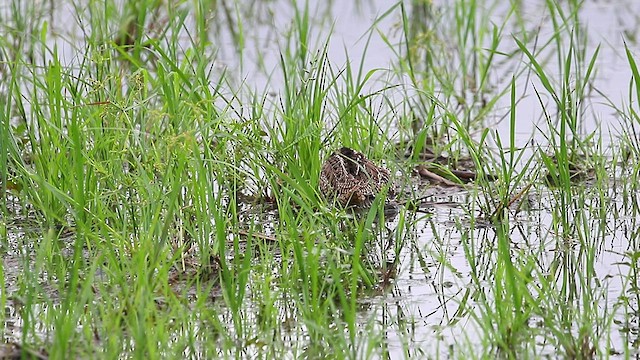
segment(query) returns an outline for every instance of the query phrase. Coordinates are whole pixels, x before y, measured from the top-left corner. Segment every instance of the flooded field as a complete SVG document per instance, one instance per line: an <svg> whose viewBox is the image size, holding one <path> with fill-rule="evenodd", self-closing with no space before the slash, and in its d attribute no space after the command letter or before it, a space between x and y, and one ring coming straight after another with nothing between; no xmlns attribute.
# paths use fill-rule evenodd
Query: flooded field
<svg viewBox="0 0 640 360"><path fill-rule="evenodd" d="M640 75L637 64L640 4L635 1L414 1L410 2L156 1L21 2L0 0L0 249L1 358L355 358L499 358L640 359L640 260L638 183L640 152ZM352 168L348 155L336 171L375 171L337 200L320 186L324 162L343 147L356 149L374 165ZM365 200L356 201L377 175L379 183Z"/></svg>

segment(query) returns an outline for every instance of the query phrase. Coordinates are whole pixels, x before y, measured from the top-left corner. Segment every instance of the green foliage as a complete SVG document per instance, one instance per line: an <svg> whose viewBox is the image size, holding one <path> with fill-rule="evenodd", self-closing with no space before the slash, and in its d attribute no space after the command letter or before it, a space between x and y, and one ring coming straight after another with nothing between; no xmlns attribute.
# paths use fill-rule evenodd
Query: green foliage
<svg viewBox="0 0 640 360"><path fill-rule="evenodd" d="M5 339L21 346L21 356L29 357L44 349L51 358L129 357L134 358L340 358L417 357L530 358L550 356L589 358L620 352L631 358L638 351L632 330L637 324L638 291L637 188L638 183L640 78L632 46L624 47L631 76L627 106L610 105L621 119L619 142L603 140L602 130L586 126L602 48L591 43L581 20L584 1L543 1L548 33L524 17L521 2L458 0L442 5L429 1L399 2L382 11L359 41L365 49L357 56L345 45L343 64L335 63L334 16L314 16L324 8L331 15L332 4L225 1L166 2L155 0L115 2L69 2L71 34L61 34L51 2L10 2L0 17L3 35L0 39L0 247L0 301ZM319 174L324 159L341 145L355 148L391 169L400 188L400 212L392 222L385 222L384 191L363 214L335 207L318 193ZM443 190L411 176L413 168L431 162L451 180L462 163L474 182ZM520 129L535 120L521 108L531 86L543 121L523 137ZM393 55L390 68L367 68L367 59L379 56L372 44L379 39ZM619 282L609 287L610 270L602 271L603 254L618 256ZM274 26L278 6L290 10L287 26ZM435 204L429 199L452 194L465 199ZM273 55L260 41L276 43ZM622 228L632 229L619 244ZM392 31L381 26L387 21L395 22ZM434 311L420 307L437 301Z"/></svg>

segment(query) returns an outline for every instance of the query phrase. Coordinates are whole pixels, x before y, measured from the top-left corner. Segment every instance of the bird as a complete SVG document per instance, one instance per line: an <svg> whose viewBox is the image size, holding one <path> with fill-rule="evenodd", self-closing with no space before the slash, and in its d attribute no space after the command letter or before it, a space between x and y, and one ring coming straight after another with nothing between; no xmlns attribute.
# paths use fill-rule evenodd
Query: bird
<svg viewBox="0 0 640 360"><path fill-rule="evenodd" d="M363 154L348 147L342 147L330 155L321 168L319 179L319 188L322 195L327 199L336 199L339 204L344 207L369 207L377 195L385 186L390 185L391 176L389 170L376 165ZM387 194L391 198L395 196L395 189L392 183Z"/></svg>

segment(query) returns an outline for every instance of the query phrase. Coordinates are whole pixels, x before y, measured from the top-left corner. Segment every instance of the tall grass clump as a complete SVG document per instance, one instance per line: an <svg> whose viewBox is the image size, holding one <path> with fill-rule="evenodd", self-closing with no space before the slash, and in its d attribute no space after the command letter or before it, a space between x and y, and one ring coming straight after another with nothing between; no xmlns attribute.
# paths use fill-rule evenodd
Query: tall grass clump
<svg viewBox="0 0 640 360"><path fill-rule="evenodd" d="M263 126L266 134L256 155L262 167L256 168L256 176L263 174L277 207L276 237L281 254L279 290L270 295L295 304L290 316L299 321L307 336L302 354L311 357L353 357L371 347L358 323L358 299L361 294L376 289L379 281L375 262L366 251L366 244L376 238L371 229L376 227L373 223L377 216L377 206L362 219L331 207L318 195L317 184L322 160L340 146L350 146L379 157L387 143L384 121L386 114L377 115L372 108L372 99L379 95L367 92L372 73L364 74L361 68L355 72L350 62L342 69L338 69L328 60L327 46L329 39L319 42L318 50L314 50L308 26L308 8L296 9L294 22L288 36L288 45L280 55L280 63L284 84L282 92L275 104L268 103L266 95L253 95L254 103L258 114L267 114L266 109L275 109Z"/></svg>
<svg viewBox="0 0 640 360"><path fill-rule="evenodd" d="M220 254L225 255L228 228L236 225L237 214L231 205L243 176L234 153L235 140L247 143L235 122L229 120L216 105L219 98L210 84L213 77L207 69L211 59L204 53L188 52L182 56L173 53L177 44L144 37L146 46L110 43L96 31L86 41L80 60L69 65L63 64L57 45L43 38L33 39L40 56L38 66L28 66L20 57L9 63L15 69L11 97L3 104L10 114L21 114L25 130L26 147L15 151L10 163L23 189L19 195L38 211L52 236L23 245L27 259L36 256L36 267L25 275L25 283L34 288L38 297L49 297L39 278L53 283L60 297L51 299L44 311L50 315L41 327L51 340L51 357L66 355L90 356L94 351L160 357L171 343L168 339L181 325L193 320L184 309L186 305L172 286L176 272L186 272L191 247L197 249L195 278L189 282L197 289L196 296L205 296L212 289L207 272ZM232 274L247 263L235 261L230 264L222 261L224 300L237 308L242 302L246 281ZM30 335L41 314L30 311L22 314L25 321L24 335ZM93 13L89 18L95 30L109 27L105 19ZM186 27L184 17L168 25L167 31L178 33ZM94 339L106 339L98 350L92 350ZM3 132L3 139L10 139L12 131ZM5 129L12 127L7 118L2 124ZM139 46L132 53L127 46ZM24 338L26 344L34 339Z"/></svg>
<svg viewBox="0 0 640 360"><path fill-rule="evenodd" d="M544 148L539 151L542 162L548 171L547 181L553 186L561 186L562 190L555 192L558 196L559 226L569 232L571 222L568 212L562 209L569 209L572 195L572 180L584 174L594 163L592 159L597 155L591 151L590 141L597 133L584 134L585 103L588 96L588 85L594 71L599 51L599 47L594 51L590 59L586 58L586 39L581 37L582 32L577 18L579 9L578 3L569 7L569 15L557 4L549 1L548 5L555 32L547 44L556 44L554 51L558 56L557 70L560 78L556 82L535 55L519 39L514 40L530 62L534 72L548 95L553 99L552 104L545 104L540 100L548 130L543 132L548 143L549 155ZM568 34L569 44L565 46L565 38L562 34ZM541 99L541 95L536 88L538 98ZM540 47L544 50L547 45Z"/></svg>
<svg viewBox="0 0 640 360"><path fill-rule="evenodd" d="M453 107L438 85L424 91L429 127L441 122L456 132L445 148L452 150L452 140L464 149L457 154L468 155L474 161L481 209L495 230L495 237L486 251L495 258L495 267L483 269L474 281L480 300L480 313L472 315L479 323L492 354L501 353L508 357L517 357L528 352L517 344L533 342L528 326L531 319L542 317L553 335L550 341L562 349L567 356L592 356L599 348L600 328L610 317L597 311L592 305L604 296L593 281L597 276L594 263L599 245L605 238L606 215L601 209L608 206L606 191L602 189L585 195L585 186L575 181L588 179L595 173L602 188L607 186L601 143L598 131L586 133L584 122L600 47L589 53L586 40L578 18L580 2L569 2L567 12L553 1L547 3L554 31L550 39L540 47L531 43L531 34L515 35L514 51L498 51L498 44L504 44L500 25L494 27L492 41L485 37L481 45L492 44L487 50L486 64L491 64L495 55L510 60L522 54L523 63L535 73L536 94L539 99L552 98L551 104L540 100L547 126L540 129L547 143L538 149L541 164L537 165L530 149L516 147L516 130L520 114L515 111L520 100L516 95L516 76L503 88L497 88L494 101L506 94L511 95L508 111L509 137L507 142L497 131L492 131L482 117L483 109L478 100L476 110L468 110L464 97L456 97L463 111ZM548 235L561 253L551 266L550 277L543 268L539 270L535 260L543 253L543 246L529 253L519 252L513 246L513 215L518 212L517 203L527 202L529 192L540 191L540 175L544 175L552 198L553 228ZM479 33L473 31L474 17L460 16L464 21L456 22L456 39L462 43L467 39L481 39L482 27ZM433 80L432 73L439 68L432 65L429 71L417 72L416 58L406 57L406 68L426 80L422 83L413 81L416 88ZM479 65L479 77L479 84L486 84L494 67ZM562 319L547 315L547 309L556 308L560 304L571 304L561 308ZM558 56L557 64L545 62L547 52ZM494 284L490 291L484 291L483 285L487 278ZM474 206L468 211L472 226L475 222ZM470 61L459 65L468 73ZM594 224L587 221L592 216L602 219ZM460 49L477 49L479 46L460 46ZM425 36L434 36L435 31L425 31ZM416 29L411 27L405 17L405 29ZM429 5L424 5L427 14L431 14ZM466 258L474 265L473 255ZM476 4L466 3L472 10ZM425 60L432 56L427 50ZM475 253L469 245L468 254ZM429 105L436 104L434 113ZM470 83L462 81L462 88Z"/></svg>
<svg viewBox="0 0 640 360"><path fill-rule="evenodd" d="M402 5L402 23L405 49L400 57L399 70L407 74L412 90L406 96L411 99L411 116L399 124L399 128L414 140L411 148L415 156L424 146L427 139L427 145L434 148L436 154L449 154L454 167L461 156L466 156L455 132L456 126L447 114L453 114L468 132L474 134L480 133L489 113L509 90L509 82L494 82L491 76L500 59L507 61L516 55L515 51L501 52L505 28L510 24L512 12L508 12L502 23L490 25L487 21L492 8L485 8L479 1L457 1L452 6L441 9L427 2L418 2L413 5L409 14Z"/></svg>
<svg viewBox="0 0 640 360"><path fill-rule="evenodd" d="M542 131L548 144L539 149L540 158L546 173L544 180L551 187L552 205L552 221L557 247L561 250L551 265L550 271L553 276L540 277L538 281L543 294L541 298L544 308L557 308L559 319L550 314L539 314L545 319L546 327L554 336L554 340L567 356L591 357L599 346L596 340L600 338L601 322L606 320L592 305L604 294L593 280L597 277L594 264L596 252L604 238L604 233L597 234L592 231L598 228L587 220L591 217L588 213L593 211L597 218L604 214L597 209L606 205L607 197L603 190L596 194L596 199L585 193L585 185L580 183L593 174L606 177L599 145L592 142L598 135L597 130L591 133L585 133L585 109L588 103L589 85L595 72L600 47L596 47L589 58L587 54L587 41L579 20L580 4L576 2L569 3L566 10L558 4L550 1L547 5L554 31L550 39L534 53L520 40L515 41L528 60L542 88L535 88L546 122L546 130ZM558 60L556 66L551 68L540 60L542 52L550 46ZM541 100L548 96L552 99L551 103L545 103ZM600 221L600 226L605 226L606 216ZM599 182L605 187L607 182ZM553 74L558 73L558 80Z"/></svg>

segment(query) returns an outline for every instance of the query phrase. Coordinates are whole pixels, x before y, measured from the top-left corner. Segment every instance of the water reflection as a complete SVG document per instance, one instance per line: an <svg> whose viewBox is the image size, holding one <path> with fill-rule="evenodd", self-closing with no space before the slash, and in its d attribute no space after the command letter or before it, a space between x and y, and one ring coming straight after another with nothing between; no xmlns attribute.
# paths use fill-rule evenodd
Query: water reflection
<svg viewBox="0 0 640 360"><path fill-rule="evenodd" d="M386 292L361 299L360 337L381 333L381 348L391 357L482 353L482 346L493 341L493 324L486 324L500 295L499 284L500 244L506 237L512 266L523 273L521 294L540 300L539 309L522 327L533 333L534 355L554 353L555 344L548 334L565 331L579 337L579 316L594 317L586 326L598 325L599 339L583 338L602 348L612 347L612 355L623 355L623 343L638 354L639 294L637 273L640 249L637 220L639 212L636 184L624 181L603 194L593 187L579 185L569 198L557 197L558 191L539 186L527 200L530 205L508 219L507 234L501 234L488 222L480 222L480 196L474 190L451 193L442 189L424 200L422 207L428 214L405 212L404 228L398 229L400 223L380 224L378 237L368 250L381 267L389 265ZM302 52L317 48L330 33L329 61L341 69L346 62L357 62L363 69L389 68L383 81L402 84L401 95L411 95L392 111L408 107L429 126L435 97L466 121L486 116L493 121L480 123L482 127L495 128L506 140L509 129L502 121L509 112L508 97L500 98L486 115L493 96L515 75L519 98L516 146L528 146L533 132L538 145L547 141L540 102L531 83L542 89L522 57L507 56L496 63L497 71L486 76L465 62L482 56L469 54L486 46L489 39L457 38L468 43L454 43L455 25L429 23L435 13L452 10L445 3L413 2L406 7L410 22L412 54L403 53L405 44L399 27L400 6L376 23L374 19L391 8L384 2L316 2L307 5L320 17L310 19L313 35ZM58 45L64 63L73 67L88 53L95 62L112 57L111 41L127 49L117 61L125 63L128 56L144 58L144 64L153 64L156 53L150 50L150 40L177 37L180 48L166 52L179 59L189 58L188 50L202 52L200 59L192 54L190 60L204 62L214 78L230 71L229 87L259 89L278 94L282 85L278 80L279 53L301 45L283 43L293 23L299 20L302 3L253 1L238 2L234 8L222 1L191 8L189 3L159 5L147 14L133 1L114 6L122 13L117 21L106 19L99 38L103 44L87 44L81 25L86 17L97 16L88 8L71 3L50 9L54 2L42 2L31 14L49 19L52 28L61 36L48 39ZM601 128L603 114L612 113L601 94L625 95L630 74L623 52L623 38L636 45L636 23L640 11L636 2L624 1L613 4L586 1L580 13L588 45L604 44L598 62L600 71L591 85L599 91L588 92L581 115L585 125L580 130L588 134ZM513 54L517 47L508 35L522 36L535 45L538 39L548 39L553 30L543 2L519 3L494 55ZM278 320L283 323L282 337L291 348L309 356L331 355L331 341L299 320L286 293L277 297ZM5 291L16 292L21 265L12 256L3 256ZM264 295L254 288L243 324L250 329L256 318L271 316L263 313ZM485 21L502 18L509 9L499 4L490 4L475 19ZM256 231L271 236L277 217L258 215ZM399 65L396 51L413 61L422 78L407 79L405 64ZM233 342L233 316L221 306L219 320L229 331L226 341ZM21 319L16 309L9 308L5 328L19 328ZM39 54L30 48L28 58L37 63L52 54ZM603 334L612 313L617 332ZM171 27L173 15L188 18L178 27ZM269 273L253 281L269 285L269 278L280 274ZM18 41L17 18L8 41ZM445 136L456 139L456 131L443 124ZM430 49L441 48L448 55L436 59ZM545 327L548 322L566 325L563 329ZM551 64L549 72L558 75L560 70ZM101 79L120 84L117 79ZM85 53L85 47L98 50ZM548 57L543 48L539 56ZM616 126L609 120L603 124Z"/></svg>

